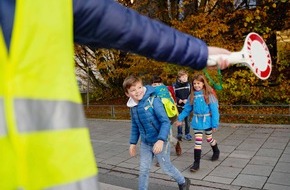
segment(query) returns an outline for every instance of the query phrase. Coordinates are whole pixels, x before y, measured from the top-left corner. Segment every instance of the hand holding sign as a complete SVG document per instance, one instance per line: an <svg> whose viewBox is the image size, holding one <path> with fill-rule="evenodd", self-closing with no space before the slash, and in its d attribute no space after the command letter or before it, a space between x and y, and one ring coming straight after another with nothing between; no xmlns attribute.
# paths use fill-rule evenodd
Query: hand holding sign
<svg viewBox="0 0 290 190"><path fill-rule="evenodd" d="M207 66L212 66L216 65L218 60L222 58L222 59L226 59L228 60L230 64L234 64L241 63L245 65L250 68L253 73L258 77L263 80L265 80L270 76L272 69L272 63L270 53L266 44L262 38L262 37L257 34L252 32L248 34L245 40L244 45L241 51L239 52L234 52L229 55L210 55L208 59Z"/></svg>

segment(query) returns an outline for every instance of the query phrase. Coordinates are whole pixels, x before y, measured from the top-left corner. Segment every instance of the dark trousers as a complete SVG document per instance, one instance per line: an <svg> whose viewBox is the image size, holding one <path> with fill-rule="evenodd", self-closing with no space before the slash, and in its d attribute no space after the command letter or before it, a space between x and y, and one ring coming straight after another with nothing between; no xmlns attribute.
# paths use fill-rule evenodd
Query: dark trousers
<svg viewBox="0 0 290 190"><path fill-rule="evenodd" d="M190 133L190 127L188 123L188 117L185 117L184 121L185 125L185 133L184 134L186 135ZM182 133L183 129L182 131L183 127L182 126L178 126L177 131L178 135L183 135L183 131ZM178 112L181 113L183 109L183 108L178 107Z"/></svg>

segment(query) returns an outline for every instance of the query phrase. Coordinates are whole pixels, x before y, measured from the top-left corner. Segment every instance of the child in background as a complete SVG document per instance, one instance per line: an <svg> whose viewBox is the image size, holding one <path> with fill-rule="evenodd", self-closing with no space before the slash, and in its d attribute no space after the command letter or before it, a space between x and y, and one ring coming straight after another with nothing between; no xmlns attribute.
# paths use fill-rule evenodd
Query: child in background
<svg viewBox="0 0 290 190"><path fill-rule="evenodd" d="M165 98L169 99L172 103L176 104L174 98L168 89L168 87L163 84L162 79L161 77L157 76L153 76L152 79L152 85L155 89L155 92L158 97ZM172 130L172 126L170 129L170 135L169 140L175 147L176 155L179 156L181 155L182 151L180 144L180 143L173 135ZM171 126L174 120L175 121L177 117L177 114L175 117L169 118L171 122ZM156 165L158 166L158 162Z"/></svg>
<svg viewBox="0 0 290 190"><path fill-rule="evenodd" d="M203 133L205 133L207 142L212 146L213 154L211 160L214 161L218 159L220 152L216 140L212 136L212 132L215 132L219 125L219 118L218 101L213 89L209 85L204 76L199 74L199 75L194 76L193 80L191 93L189 98L189 102L186 103L183 110L179 115L177 120L174 124L175 126L179 126L182 120L186 117L193 111L193 117L191 123L192 127L194 130L195 139L194 158L194 162L190 169L190 171L194 172L198 170L200 166L201 152L201 148L203 136Z"/></svg>
<svg viewBox="0 0 290 190"><path fill-rule="evenodd" d="M139 183L139 190L147 190L148 186L149 174L153 158L155 155L163 171L174 179L178 184L180 190L189 190L190 180L184 177L176 167L170 162L170 143L167 142L170 129L170 121L166 113L160 98L157 97L153 99L153 112L150 111L151 108L148 99L155 94L155 89L151 86L143 86L142 80L140 78L133 76L128 76L123 83L123 88L126 94L129 98L127 105L130 109L131 119L131 125L130 145L129 152L131 156L136 156L136 146L141 136L140 153L140 160Z"/></svg>
<svg viewBox="0 0 290 190"><path fill-rule="evenodd" d="M182 70L178 71L178 77L176 83L173 84L174 91L175 93L178 111L180 113L181 113L187 101L190 94L190 84L188 80L188 74L185 70ZM182 124L181 122L179 127L178 125L177 132L177 138L180 142L183 138L188 141L192 140L192 137L190 133L190 127L188 123L188 117L185 117L184 120L185 129L184 132L185 132L184 138L183 136L183 131Z"/></svg>

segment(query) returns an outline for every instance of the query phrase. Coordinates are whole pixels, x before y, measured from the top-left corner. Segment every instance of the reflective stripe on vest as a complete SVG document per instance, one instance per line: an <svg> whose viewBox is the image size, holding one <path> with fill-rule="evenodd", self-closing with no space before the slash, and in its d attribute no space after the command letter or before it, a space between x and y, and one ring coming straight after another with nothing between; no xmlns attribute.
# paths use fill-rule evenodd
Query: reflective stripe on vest
<svg viewBox="0 0 290 190"><path fill-rule="evenodd" d="M5 118L4 113L4 105L3 98L0 98L0 137L3 136L5 136L7 134L7 130Z"/></svg>
<svg viewBox="0 0 290 190"><path fill-rule="evenodd" d="M97 181L97 177L95 176L92 177L84 179L81 181L74 182L72 183L59 186L48 188L44 190L98 190L101 188L98 185Z"/></svg>
<svg viewBox="0 0 290 190"><path fill-rule="evenodd" d="M65 129L85 126L85 123L82 105L67 101L55 101L24 99L16 99L14 104L18 129L19 132L29 132L47 130L52 130Z"/></svg>

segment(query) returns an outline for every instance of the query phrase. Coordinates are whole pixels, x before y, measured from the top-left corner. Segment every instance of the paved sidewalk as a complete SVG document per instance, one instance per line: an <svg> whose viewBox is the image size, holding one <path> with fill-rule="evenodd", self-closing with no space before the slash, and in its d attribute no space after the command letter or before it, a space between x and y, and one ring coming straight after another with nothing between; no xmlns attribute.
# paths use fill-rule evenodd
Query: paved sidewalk
<svg viewBox="0 0 290 190"><path fill-rule="evenodd" d="M171 159L173 163L185 176L190 178L192 185L191 190L198 189L204 189L211 190L215 189L236 190L264 189L273 190L290 190L290 125L276 126L263 125L251 126L235 126L230 124L221 126L213 136L218 142L221 152L220 159L214 162L210 161L212 153L210 145L204 140L202 146L202 156L200 170L194 174L188 170L193 161L193 153L194 141L182 141L182 156L176 157L174 147L171 148ZM138 170L139 156L131 158L128 154L130 129L130 121L98 120L88 119L88 125L90 130L91 138L100 173L114 175L134 180L138 180ZM163 174L160 168L153 166L151 167L150 182L154 181L160 184L165 184L173 187L177 184L166 175ZM136 187L127 187L129 188L136 189Z"/></svg>
<svg viewBox="0 0 290 190"><path fill-rule="evenodd" d="M104 183L100 183L100 189L103 190L130 190L130 189L117 186Z"/></svg>

